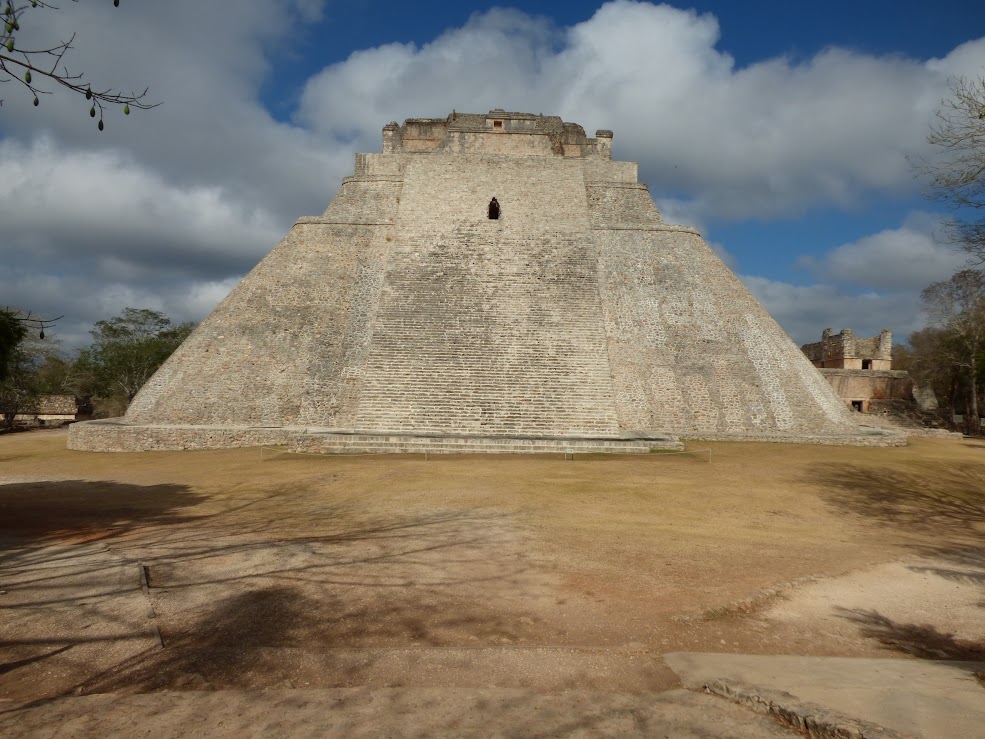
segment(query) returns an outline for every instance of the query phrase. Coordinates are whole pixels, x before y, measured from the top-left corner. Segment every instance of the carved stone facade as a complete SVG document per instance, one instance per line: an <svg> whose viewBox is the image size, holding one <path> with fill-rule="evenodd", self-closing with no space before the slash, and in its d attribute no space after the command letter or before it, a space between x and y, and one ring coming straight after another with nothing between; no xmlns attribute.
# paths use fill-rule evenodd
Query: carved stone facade
<svg viewBox="0 0 985 739"><path fill-rule="evenodd" d="M552 116L494 111L484 115L454 113L442 119L413 119L383 127L383 153L356 155L355 169L321 217L302 217L282 241L201 324L135 398L126 416L110 426L75 426L69 443L75 448L177 448L187 445L235 445L236 428L247 445L264 429L322 439L297 441L298 447L407 448L393 439L467 440L482 451L542 451L578 445L588 451L635 451L674 443L673 436L813 441L817 443L900 443L859 431L848 410L814 367L692 228L665 223L632 162L611 161L611 131L599 131L590 139L581 127Z"/></svg>
<svg viewBox="0 0 985 739"><path fill-rule="evenodd" d="M913 400L913 382L906 371L892 371L892 332L884 328L876 338L858 338L851 329L844 329L838 334L833 334L832 329L828 328L822 332L821 342L803 345L801 349L826 378L836 393L852 407L861 412L868 412L871 400Z"/></svg>
<svg viewBox="0 0 985 739"><path fill-rule="evenodd" d="M866 338L856 337L852 329L844 329L836 336L829 327L822 332L822 338L820 342L805 345L800 348L817 368L826 368L868 370L890 370L892 362L892 331L883 328L878 337Z"/></svg>

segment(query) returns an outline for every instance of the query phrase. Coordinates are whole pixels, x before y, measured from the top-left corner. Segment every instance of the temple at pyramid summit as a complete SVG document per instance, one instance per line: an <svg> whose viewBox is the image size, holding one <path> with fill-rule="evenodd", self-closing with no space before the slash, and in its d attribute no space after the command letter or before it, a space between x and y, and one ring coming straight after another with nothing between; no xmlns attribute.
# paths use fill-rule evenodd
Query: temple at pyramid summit
<svg viewBox="0 0 985 739"><path fill-rule="evenodd" d="M70 448L97 451L200 448L284 444L298 451L639 452L680 446L681 439L734 439L869 445L905 444L901 435L866 427L693 228L665 223L645 185L637 182L637 164L611 160L612 132L601 129L590 139L581 126L552 116L496 111L485 114L460 114L388 124L383 129L382 153L356 153L354 170L321 216L300 218L281 242L257 265L144 386L122 418L76 424L70 429Z"/></svg>

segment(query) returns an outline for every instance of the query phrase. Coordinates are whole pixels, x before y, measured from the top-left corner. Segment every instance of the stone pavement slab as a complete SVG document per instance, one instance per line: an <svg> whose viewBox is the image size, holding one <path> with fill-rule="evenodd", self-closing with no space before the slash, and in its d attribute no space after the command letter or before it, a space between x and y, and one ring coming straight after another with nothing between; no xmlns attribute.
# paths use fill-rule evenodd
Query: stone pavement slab
<svg viewBox="0 0 985 739"><path fill-rule="evenodd" d="M828 657L776 656L700 653L670 653L664 659L686 687L696 690L707 689L723 695L728 694L748 706L758 701L762 707L769 704L800 714L814 711L814 719L822 718L820 709L827 709L833 724L845 718L880 726L903 734L932 738L985 737L985 688L976 678L975 673L985 674L985 662L930 661ZM868 737L871 727L854 735Z"/></svg>
<svg viewBox="0 0 985 739"><path fill-rule="evenodd" d="M726 739L791 739L796 736L773 720L713 696L678 690L655 694L634 694L575 691L556 693L494 689L352 689L190 692L170 692L135 695L102 694L22 704L0 702L0 737L69 737L83 739L111 736L144 737L304 737L345 736L436 737L573 736L720 737Z"/></svg>

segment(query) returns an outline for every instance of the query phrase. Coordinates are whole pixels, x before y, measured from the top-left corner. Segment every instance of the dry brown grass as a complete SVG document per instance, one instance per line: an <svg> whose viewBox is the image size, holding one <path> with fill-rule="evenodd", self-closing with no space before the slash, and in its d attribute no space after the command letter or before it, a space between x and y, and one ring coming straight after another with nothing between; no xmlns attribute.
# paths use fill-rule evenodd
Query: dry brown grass
<svg viewBox="0 0 985 739"><path fill-rule="evenodd" d="M957 546L981 530L985 517L985 443L916 439L909 447L883 449L730 443L702 444L714 448L711 465L698 456L580 456L569 462L553 456L431 456L427 462L419 455L327 457L274 454L261 463L257 449L121 454L95 454L66 450L63 433L40 432L0 438L0 480L25 481L0 488L0 534L41 538L133 536L146 526L166 526L171 520L234 524L237 520L260 522L266 535L301 538L339 529L339 506L355 521L368 512L397 518L440 510L496 512L539 532L538 539L572 568L607 569L624 575L650 573L654 558L675 564L700 581L741 562L741 572L708 585L748 592L747 576L763 586L813 573L831 559L846 567L908 547Z"/></svg>
<svg viewBox="0 0 985 739"><path fill-rule="evenodd" d="M120 555L149 565L151 595L165 642L177 650L222 650L251 638L264 648L543 646L640 644L658 650L718 648L782 651L768 636L742 627L750 594L768 592L775 599L783 583L837 574L912 552L967 562L982 558L985 529L985 443L915 438L909 447L881 449L733 443L700 444L713 449L712 463L696 455L580 456L569 462L558 456L344 456L261 455L254 449L97 455L66 450L64 433L40 432L0 437L0 539L12 547L67 542L100 542ZM126 671L130 685L144 674L147 690L188 674L187 664L169 673L156 662ZM729 617L700 619L702 613L724 614ZM242 674L238 663L227 674Z"/></svg>

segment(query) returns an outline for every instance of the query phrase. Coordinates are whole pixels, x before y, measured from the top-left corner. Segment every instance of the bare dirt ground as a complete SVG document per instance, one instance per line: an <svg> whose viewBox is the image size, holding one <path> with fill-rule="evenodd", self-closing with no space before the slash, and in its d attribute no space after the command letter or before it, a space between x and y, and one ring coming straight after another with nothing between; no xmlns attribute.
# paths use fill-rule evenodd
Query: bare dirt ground
<svg viewBox="0 0 985 739"><path fill-rule="evenodd" d="M985 442L913 438L907 448L876 449L729 443L693 444L712 451L710 464L703 455L587 456L568 461L554 456L305 456L243 450L105 455L67 451L63 431L0 436L0 699L23 701L55 696L168 690L445 687L653 692L678 686L659 656L674 651L984 660L985 656Z"/></svg>

